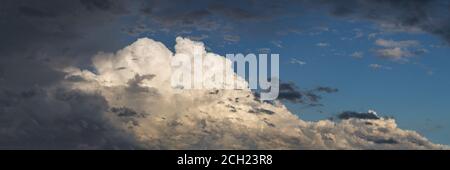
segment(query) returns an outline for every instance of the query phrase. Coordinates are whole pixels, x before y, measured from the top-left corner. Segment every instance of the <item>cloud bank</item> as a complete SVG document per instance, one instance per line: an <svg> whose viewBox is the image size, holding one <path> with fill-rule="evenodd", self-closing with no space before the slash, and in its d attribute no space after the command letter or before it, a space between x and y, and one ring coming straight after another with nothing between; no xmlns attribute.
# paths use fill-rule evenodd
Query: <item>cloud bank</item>
<svg viewBox="0 0 450 170"><path fill-rule="evenodd" d="M176 39L175 52L170 51L164 44L147 38L143 38L115 53L100 53L93 58L93 65L94 69L90 70L71 67L64 69L66 79L59 84L70 91L74 91L89 95L98 96L107 108L100 108L94 112L106 118L109 125L132 136L130 141L138 148L155 149L443 149L445 146L432 143L414 131L403 130L398 128L394 119L378 117L374 119L363 119L355 113L351 112L343 119L337 121L323 120L316 122L303 121L291 112L281 103L277 101L272 103L260 102L250 90L187 90L171 89L170 84L170 59L179 54L184 54L190 57L194 50L202 50L204 55L212 60L221 61L226 58L213 53L206 52L204 44L180 37ZM336 89L320 87L315 91L324 92L335 92ZM240 78L241 83L247 83ZM205 73L209 70L204 68Z"/></svg>
<svg viewBox="0 0 450 170"><path fill-rule="evenodd" d="M302 2L308 2L313 5L324 6L329 12L333 16L367 20L372 21L380 25L385 31L404 32L426 32L437 36L447 42L450 42L450 21L449 23L450 14L448 11L450 5L447 1L433 0L384 0L380 1L374 0L353 0L339 1L325 0L313 1L307 0Z"/></svg>

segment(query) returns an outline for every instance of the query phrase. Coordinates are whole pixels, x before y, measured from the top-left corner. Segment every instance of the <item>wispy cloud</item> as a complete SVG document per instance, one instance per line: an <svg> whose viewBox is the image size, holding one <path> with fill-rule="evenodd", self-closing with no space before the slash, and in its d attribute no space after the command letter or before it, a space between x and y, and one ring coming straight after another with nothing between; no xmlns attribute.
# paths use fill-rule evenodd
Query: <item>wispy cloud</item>
<svg viewBox="0 0 450 170"><path fill-rule="evenodd" d="M375 42L375 44L382 47L391 48L407 48L417 46L421 45L420 44L420 42L415 40L409 40L399 41L389 40L381 39L377 39Z"/></svg>
<svg viewBox="0 0 450 170"><path fill-rule="evenodd" d="M393 61L401 62L405 62L409 61L409 58L422 54L427 52L427 50L423 48L420 48L420 42L413 40L398 41L381 39L377 39L375 42L375 46L376 45L383 48L376 49L375 51L376 55L382 58L387 59Z"/></svg>
<svg viewBox="0 0 450 170"><path fill-rule="evenodd" d="M230 42L235 43L240 41L240 36L234 35L225 34L223 37L224 40Z"/></svg>
<svg viewBox="0 0 450 170"><path fill-rule="evenodd" d="M291 58L290 63L292 64L305 65L306 63L306 62L295 58Z"/></svg>
<svg viewBox="0 0 450 170"><path fill-rule="evenodd" d="M260 53L267 54L271 52L271 49L269 48L260 48L256 50Z"/></svg>
<svg viewBox="0 0 450 170"><path fill-rule="evenodd" d="M323 42L320 42L316 44L316 46L321 47L326 47L331 46L327 43Z"/></svg>
<svg viewBox="0 0 450 170"><path fill-rule="evenodd" d="M374 70L392 70L392 67L382 65L378 64L369 64L368 67Z"/></svg>
<svg viewBox="0 0 450 170"><path fill-rule="evenodd" d="M282 41L271 41L271 43L275 46L279 48L283 48Z"/></svg>
<svg viewBox="0 0 450 170"><path fill-rule="evenodd" d="M360 59L364 57L364 53L359 51L355 51L357 52L353 52L350 56L357 59Z"/></svg>

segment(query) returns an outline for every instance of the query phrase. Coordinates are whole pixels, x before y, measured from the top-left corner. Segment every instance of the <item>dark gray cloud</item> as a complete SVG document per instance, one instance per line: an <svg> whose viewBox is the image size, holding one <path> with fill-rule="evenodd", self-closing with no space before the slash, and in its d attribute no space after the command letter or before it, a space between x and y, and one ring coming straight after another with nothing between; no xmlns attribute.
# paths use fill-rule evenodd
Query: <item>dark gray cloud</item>
<svg viewBox="0 0 450 170"><path fill-rule="evenodd" d="M297 87L292 83L281 83L279 88L280 88L278 99L283 100L285 100L297 103L303 103L303 93L299 91Z"/></svg>
<svg viewBox="0 0 450 170"><path fill-rule="evenodd" d="M448 1L438 0L345 0L341 1L325 0L321 0L317 1L307 1L311 4L326 7L331 15L339 17L349 17L358 19L374 21L389 31L408 31L421 30L435 35L440 37L445 41L450 42L450 13L449 11L450 5Z"/></svg>
<svg viewBox="0 0 450 170"><path fill-rule="evenodd" d="M195 3L199 5L192 5L192 2L188 1L179 1L175 3L170 1L151 0L149 1L143 1L141 5L139 15L141 15L145 18L145 22L149 21L153 23L154 28L164 31L181 31L185 30L188 32L195 30L201 30L206 31L217 30L219 23L217 18L213 18L214 15L203 5L209 2L204 2L198 1Z"/></svg>
<svg viewBox="0 0 450 170"><path fill-rule="evenodd" d="M7 0L2 2L0 16L0 81L0 148L5 149L114 149L118 148L127 149L137 148L131 136L118 129L108 118L104 117L104 113L109 111L109 106L102 96L82 93L82 92L59 89L58 85L64 78L65 74L58 69L79 63L87 63L90 59L90 55L102 49L107 50L115 43L102 43L109 37L117 37L107 30L99 31L97 27L102 24L108 25L110 20L118 15L104 10L87 9L78 1L73 0L63 1L52 0L42 1L29 1L23 0L13 1ZM71 77L66 80L73 82L80 82L85 80L81 77ZM93 33L96 38L89 38Z"/></svg>
<svg viewBox="0 0 450 170"><path fill-rule="evenodd" d="M56 15L50 12L41 10L39 9L27 6L20 6L19 9L20 13L21 13L26 16L33 17L40 17L44 18L49 17L56 17Z"/></svg>
<svg viewBox="0 0 450 170"><path fill-rule="evenodd" d="M151 81L149 80L151 80L156 76L151 74L143 75L136 74L135 77L127 82L128 86L126 89L130 92L135 93L139 93L141 92L150 93L146 95L158 95L158 93L157 89L149 87L145 87L141 86L141 83L145 80Z"/></svg>
<svg viewBox="0 0 450 170"><path fill-rule="evenodd" d="M61 82L64 78L64 73L60 72L34 60L13 59L6 62L0 62L0 148L5 149L120 149L129 149L140 148L134 142L133 137L119 129L112 120L108 117L109 105L102 95L94 94L88 94L83 92L72 90L68 90L61 86ZM79 82L86 81L81 77L72 77L66 79L70 82Z"/></svg>
<svg viewBox="0 0 450 170"><path fill-rule="evenodd" d="M326 8L332 16L354 18L376 22L383 27L406 31L419 29L441 37L448 41L450 36L449 9L449 3L445 1L433 0L385 0L381 1L369 0L355 0L335 1L327 0L313 1L309 0L297 1L233 1L233 3L218 1L164 1L158 0L126 2L117 0L70 0L66 1L48 0L39 2L30 0L7 0L2 2L0 21L2 25L0 29L0 51L3 56L5 51L27 53L31 55L40 52L50 56L75 55L83 56L87 53L93 53L100 50L107 51L114 50L125 44L118 44L118 32L123 31L137 35L148 32L161 31L172 31L177 34L181 32L190 33L195 30L224 35L230 35L234 33L236 24L249 21L266 22L281 18L300 15L313 9ZM131 22L124 25L120 22L120 17L131 15L141 18L135 23ZM266 31L270 33L277 29L275 25L270 25L250 32L257 34ZM80 60L65 58L66 62L72 60Z"/></svg>
<svg viewBox="0 0 450 170"><path fill-rule="evenodd" d="M7 0L2 2L2 7L0 15L0 38L0 58L24 58L37 60L55 65L59 65L79 62L81 61L86 62L87 58L100 50L108 51L124 44L116 43L119 35L114 29L119 17L126 14L125 6L118 1L106 1L111 5L102 5L93 1L86 2L77 0L60 1L56 0L37 1L27 0Z"/></svg>
<svg viewBox="0 0 450 170"><path fill-rule="evenodd" d="M126 107L122 107L116 108L118 107L113 107L112 109L111 107L111 111L114 113L118 113L116 114L120 117L131 117L141 115L132 109Z"/></svg>
<svg viewBox="0 0 450 170"><path fill-rule="evenodd" d="M377 144L396 144L399 142L397 141L396 140L392 138L387 138L389 139L378 139L370 140L373 142Z"/></svg>
<svg viewBox="0 0 450 170"><path fill-rule="evenodd" d="M143 22L151 22L151 27L162 32L172 31L184 35L188 35L195 31L200 31L207 32L208 36L217 34L226 40L230 40L228 35L235 33L246 33L260 35L273 34L273 30L279 29L280 25L268 24L264 27L261 27L257 30L247 31L241 28L244 24L246 28L252 24L273 21L283 17L300 15L302 10L286 10L294 6L287 5L289 1L273 1L269 0L255 1L251 0L241 1L210 1L206 0L194 1L179 1L175 2L171 1L149 0L151 1L144 1L141 6L139 11L144 17ZM237 41L233 37L232 42ZM138 23L135 27L139 27Z"/></svg>
<svg viewBox="0 0 450 170"><path fill-rule="evenodd" d="M224 16L229 19L236 21L269 21L273 19L277 18L281 16L294 15L301 13L302 12L296 11L294 12L286 10L289 6L289 2L281 0L282 1L261 0L263 1L254 1L248 0L250 1L240 1L237 3L238 5L226 2L218 1L213 2L208 5L208 9L211 13L218 14Z"/></svg>
<svg viewBox="0 0 450 170"><path fill-rule="evenodd" d="M116 10L124 12L123 4L120 4L120 1L112 0L80 0L80 3L84 6L89 10L103 10L105 11L112 10L116 12L117 12Z"/></svg>
<svg viewBox="0 0 450 170"><path fill-rule="evenodd" d="M37 88L18 93L3 89L0 93L0 130L0 148L7 149L135 149L140 147L134 143L132 137L114 126L104 114L109 108L108 104L102 96L98 95L86 94L82 92L62 89L58 89L51 91Z"/></svg>
<svg viewBox="0 0 450 170"><path fill-rule="evenodd" d="M450 5L447 1L439 0L350 0L336 1L332 0L272 1L240 1L232 3L217 1L196 1L197 8L183 8L189 5L190 1L184 1L175 3L168 1L159 1L155 0L146 2L141 11L159 20L163 23L181 26L198 26L197 29L206 26L204 23L214 22L215 24L219 24L218 20L236 22L247 21L269 21L283 17L298 16L303 14L313 9L326 9L332 16L373 21L377 23L384 29L390 31L410 31L419 30L439 36L449 43L450 39L450 15L449 11Z"/></svg>
<svg viewBox="0 0 450 170"><path fill-rule="evenodd" d="M332 0L272 1L240 1L233 3L217 1L196 1L197 8L183 8L189 5L190 1L184 1L175 3L168 1L154 1L147 1L140 11L151 16L163 24L181 27L189 27L197 29L206 29L214 23L214 25L221 24L219 21L228 22L254 21L265 22L285 17L298 16L315 9L326 10L330 15L338 17L344 17L354 19L367 20L375 22L385 30L390 31L422 31L430 33L440 37L444 40L450 42L450 15L449 11L450 5L447 1L439 0L350 0L336 1ZM269 27L273 30L273 26Z"/></svg>
<svg viewBox="0 0 450 170"><path fill-rule="evenodd" d="M316 88L315 91L327 93L334 93L338 92L338 89L336 88L321 86L320 86Z"/></svg>
<svg viewBox="0 0 450 170"><path fill-rule="evenodd" d="M338 89L329 87L320 86L310 90L302 90L297 87L294 83L290 82L291 83L281 83L279 89L280 89L278 99L281 100L288 101L294 103L304 104L310 106L321 106L320 99L321 101L322 97L319 93L333 93L338 92Z"/></svg>
<svg viewBox="0 0 450 170"><path fill-rule="evenodd" d="M380 119L380 117L372 112L363 113L352 111L345 111L337 115L337 119L338 118L342 120L349 119L376 119Z"/></svg>

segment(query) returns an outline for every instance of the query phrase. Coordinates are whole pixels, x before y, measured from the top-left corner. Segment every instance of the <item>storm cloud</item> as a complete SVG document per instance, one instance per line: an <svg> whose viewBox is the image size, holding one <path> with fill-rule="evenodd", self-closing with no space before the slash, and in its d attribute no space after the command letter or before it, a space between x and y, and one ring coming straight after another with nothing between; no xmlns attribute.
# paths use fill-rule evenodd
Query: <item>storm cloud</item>
<svg viewBox="0 0 450 170"><path fill-rule="evenodd" d="M431 0L383 0L379 1L375 0L347 0L343 1L323 0L317 1L308 1L313 5L324 6L332 16L353 18L357 19L373 21L379 24L384 30L389 31L414 32L421 31L430 33L439 37L446 41L447 43L450 42L450 13L449 11L450 5L447 1Z"/></svg>
<svg viewBox="0 0 450 170"><path fill-rule="evenodd" d="M223 57L206 51L204 44L179 37L176 41L175 49L173 53L161 43L147 38L140 39L134 43L114 53L100 53L93 58L96 73L84 69L70 68L65 69L66 75L82 77L87 81L67 83L67 88L88 93L101 94L112 109L104 113L112 112L122 118L114 124L132 135L139 145L151 149L302 149L442 149L446 146L431 143L425 138L413 131L398 129L394 119L379 117L372 112L366 114L353 112L341 114L341 120L337 121L323 120L316 122L303 121L293 114L281 103L276 101L272 103L260 102L250 89L234 90L219 89L215 90L179 90L170 88L170 58L174 56L194 57L191 50L201 50L203 55L212 60L227 60ZM140 87L151 87L162 95L149 95L145 92L127 90L130 86L129 81L144 80L136 76L136 72L140 75L155 75L138 83ZM337 88L319 87L309 91L331 93L336 92ZM282 84L283 89L292 93L298 90L291 84ZM285 95L285 99L298 99L303 93L295 95ZM127 67L128 71L116 70L117 66ZM209 72L216 70L215 66L204 71ZM242 79L238 79L240 83L247 83ZM230 73L237 76L234 72Z"/></svg>
<svg viewBox="0 0 450 170"><path fill-rule="evenodd" d="M223 38L236 42L240 40L237 35L232 35L227 23L254 22L266 22L281 17L301 15L303 10L288 13L283 10L286 1L246 1L236 6L214 1L207 1L197 8L181 9L185 4L163 1L136 1L129 3L113 0L69 0L65 1L53 0L40 1L26 0L5 0L0 7L0 148L5 149L223 149L441 149L447 146L435 144L415 132L398 128L394 119L366 119L350 114L339 122L324 120L313 122L304 121L293 114L280 102L260 103L250 90L186 91L180 93L169 86L170 58L178 54L190 52L182 49L200 48L213 60L224 60L219 55L206 52L204 44L184 38L176 38L175 50L171 50L163 43L144 37L131 44L125 43L127 34L123 34L123 18L132 16L155 24L150 26L140 23L129 24L133 34L156 31L166 32L171 30L188 32L194 30L223 34ZM338 3L334 1L297 1L289 7L304 9L310 6L327 8L332 16L349 17L373 21L392 31L425 31L450 42L448 5L437 1L363 1L349 0ZM281 84L280 100L311 105L320 105L321 94L338 92L335 88L321 87L301 91L292 84Z"/></svg>
<svg viewBox="0 0 450 170"><path fill-rule="evenodd" d="M386 31L397 31L408 32L417 31L426 32L438 36L449 43L450 37L450 15L448 11L450 5L446 1L432 0L354 0L336 1L328 0L312 1L308 0L298 1L241 1L235 4L216 1L195 1L196 6L189 5L189 1L157 1L159 0L125 2L114 0L71 0L65 1L49 0L37 2L30 0L7 0L2 2L0 21L2 25L0 29L0 52L3 57L13 55L27 56L31 55L35 58L58 63L71 61L80 62L72 56L84 57L84 62L97 51L110 51L118 49L126 44L116 41L124 36L121 32L138 36L144 33L164 32L171 31L177 34L188 34L194 31L204 31L205 36L218 34L225 38L235 33L235 27L243 22L252 22L267 23L282 18L299 16L315 10L326 10L331 16L372 21ZM251 31L260 35L267 34L284 28L268 25L267 28ZM125 17L138 18L135 22L124 25L118 22ZM54 56L64 57L64 61L60 58L55 58Z"/></svg>

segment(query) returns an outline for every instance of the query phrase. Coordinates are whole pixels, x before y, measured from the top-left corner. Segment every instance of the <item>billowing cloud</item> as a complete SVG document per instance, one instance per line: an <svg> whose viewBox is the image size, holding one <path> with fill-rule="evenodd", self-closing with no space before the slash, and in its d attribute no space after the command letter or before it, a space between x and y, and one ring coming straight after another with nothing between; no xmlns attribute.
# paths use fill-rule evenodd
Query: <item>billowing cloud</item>
<svg viewBox="0 0 450 170"><path fill-rule="evenodd" d="M120 127L134 138L143 148L158 149L438 149L446 146L434 144L415 132L397 128L395 120L385 118L367 119L351 115L338 121L323 120L316 122L303 121L293 114L281 103L277 101L272 103L260 102L250 89L238 90L181 90L170 88L170 59L181 54L185 54L191 58L194 50L202 50L202 54L218 61L226 59L216 54L206 52L204 44L181 38L177 38L174 54L161 43L144 38L113 54L107 53L101 53L94 57L93 62L96 72L73 67L65 69L68 77L77 76L81 77L86 81L67 81L63 83L66 88L84 93L101 95L111 109L104 109L103 114L114 120L114 127ZM338 89L326 87L319 87L309 92L318 92L333 93ZM280 84L280 90L296 91L292 84ZM130 86L134 88L152 89L154 93L138 90L129 90ZM299 93L294 98L300 99L303 94ZM287 96L281 91L280 96ZM317 96L310 100L318 100ZM116 69L120 67L125 69Z"/></svg>
<svg viewBox="0 0 450 170"><path fill-rule="evenodd" d="M142 39L114 53L100 53L93 58L90 67L91 54L98 51L111 51L122 46L119 31L123 31L123 16L135 15L134 5L141 7L137 18L149 19L153 27L140 23L126 33L138 35L144 32L165 31L170 28L204 31L216 31L223 20L235 22L248 21L267 21L286 14L283 5L288 3L277 1L248 1L250 9L213 1L197 8L184 9L186 2L153 1L126 3L115 0L77 0L69 1L49 0L41 2L30 0L5 0L0 7L0 38L0 148L103 149L206 149L277 149L436 149L445 147L430 142L415 132L399 129L393 119L364 120L355 118L347 119L336 122L325 120L314 122L303 121L286 109L280 102L260 103L250 90L218 90L180 91L172 89L169 84L170 60L176 54L189 53L191 48L204 50L203 44L180 38L175 48L175 54L162 43L147 39ZM375 21L398 28L404 28L409 25L396 21L408 18L415 21L409 13L421 12L425 7L437 1L426 1L424 6L413 5L418 1L401 1L400 5L390 1L359 1L353 4L362 8L353 8L351 0L344 8L331 8L344 13L338 16L354 16ZM412 26L448 40L448 11L438 15L433 13L427 8L425 14L432 16L433 20L419 18ZM400 15L393 15L375 10L366 10L368 7L390 11L398 11ZM291 13L300 14L297 8L304 5L289 4L294 9ZM207 53L213 61L223 59L216 54ZM321 99L311 93L308 98L315 101ZM361 15L366 11L373 11L375 15ZM320 1L327 5L336 1ZM347 11L348 7L362 11ZM224 32L230 35L238 36L233 32ZM271 49L261 48L266 53ZM385 16L403 16L391 18Z"/></svg>

